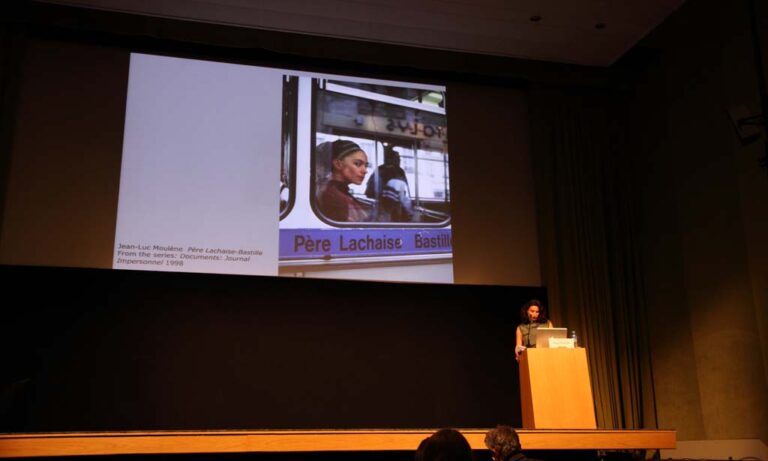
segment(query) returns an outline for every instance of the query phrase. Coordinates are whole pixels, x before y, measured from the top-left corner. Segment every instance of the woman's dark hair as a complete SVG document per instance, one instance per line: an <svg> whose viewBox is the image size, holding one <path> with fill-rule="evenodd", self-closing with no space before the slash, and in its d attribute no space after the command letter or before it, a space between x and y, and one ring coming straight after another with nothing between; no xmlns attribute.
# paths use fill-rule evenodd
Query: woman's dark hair
<svg viewBox="0 0 768 461"><path fill-rule="evenodd" d="M441 429L423 441L420 445L415 457L419 461L473 461L471 446L461 433L454 429Z"/></svg>
<svg viewBox="0 0 768 461"><path fill-rule="evenodd" d="M347 156L353 153L358 151L362 151L359 145L351 141L347 140L340 139L332 142L332 160L342 159Z"/></svg>
<svg viewBox="0 0 768 461"><path fill-rule="evenodd" d="M529 323L527 312L530 306L535 306L539 307L539 315L537 323L547 323L549 319L548 318L546 309L541 301L537 299L532 299L521 307L520 312L520 317L521 323L525 324Z"/></svg>
<svg viewBox="0 0 768 461"><path fill-rule="evenodd" d="M487 448L493 452L495 461L506 461L520 451L520 445L519 438L515 430L508 426L499 425L495 429L491 429L486 435L484 441Z"/></svg>

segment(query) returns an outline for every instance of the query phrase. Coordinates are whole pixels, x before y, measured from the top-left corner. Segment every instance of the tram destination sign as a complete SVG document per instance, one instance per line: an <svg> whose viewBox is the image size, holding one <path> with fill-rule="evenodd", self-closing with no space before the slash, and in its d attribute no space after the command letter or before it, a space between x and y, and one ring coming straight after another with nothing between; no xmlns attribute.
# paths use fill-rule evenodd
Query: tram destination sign
<svg viewBox="0 0 768 461"><path fill-rule="evenodd" d="M327 259L339 257L385 256L452 253L452 240L451 229L394 229L280 229L280 260L299 259Z"/></svg>

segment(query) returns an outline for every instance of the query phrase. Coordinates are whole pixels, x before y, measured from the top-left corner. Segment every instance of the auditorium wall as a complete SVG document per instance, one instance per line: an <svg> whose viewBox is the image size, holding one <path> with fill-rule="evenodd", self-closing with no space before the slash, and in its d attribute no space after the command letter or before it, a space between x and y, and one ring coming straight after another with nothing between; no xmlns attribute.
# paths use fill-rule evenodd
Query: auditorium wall
<svg viewBox="0 0 768 461"><path fill-rule="evenodd" d="M13 129L1 170L8 179L2 189L3 199L0 263L11 264L111 268L122 143L123 110L130 50L280 66L408 80L413 79L447 84L449 122L450 128L452 225L454 236L454 280L458 283L521 286L541 286L535 208L528 139L528 108L525 89L516 79L479 78L457 72L457 66L445 64L447 53L384 45L367 45L363 51L355 42L325 39L327 48L290 34L239 31L237 37L265 47L276 46L268 41L279 39L282 54L264 50L233 50L220 26L196 25L189 32L175 22L157 24L168 36L148 44L144 32L145 20L121 18L124 29L117 30L107 13L83 15L76 9L41 5L43 13L50 9L58 15L47 15L17 42L18 66L12 66L15 81L10 109ZM206 34L219 48L183 42ZM493 63L471 62L475 68L494 68ZM370 64L372 55L386 66ZM36 241L34 251L29 251L28 241ZM61 18L62 27L49 17ZM72 21L80 27L70 29Z"/></svg>
<svg viewBox="0 0 768 461"><path fill-rule="evenodd" d="M100 13L81 14L72 9L31 4L44 12L8 40L14 44L4 58L18 66L4 68L1 81L12 82L3 108L15 131L3 138L3 238L38 240L35 256L52 258L51 268L30 267L41 263L14 257L14 245L5 241L1 271L16 295L0 336L5 364L0 376L5 391L0 407L3 431L160 429L491 426L497 423L521 424L513 351L517 307L532 297L547 298L540 279L533 190L528 153L527 103L523 87L513 78L464 76L446 53L387 46L375 48L345 42L347 56L333 55L335 42L256 33L253 49L231 49L228 44L189 44L203 35L215 42L232 30L205 35L205 24L184 35L180 23L137 20ZM124 88L127 52L137 42L142 50L196 56L222 52L234 62L265 60L284 65L305 60L290 54L301 48L312 71L331 65L340 72L384 72L388 78L446 79L451 120L455 251L457 285L401 285L275 278L109 271L117 184L122 115L114 111L121 101L113 95ZM34 181L7 180L20 170L33 171ZM41 214L29 213L31 203L48 207ZM106 129L83 137L96 121ZM73 247L82 253L79 262L71 258ZM281 39L281 53L270 51ZM43 287L28 293L27 284ZM390 67L370 63L374 57Z"/></svg>
<svg viewBox="0 0 768 461"><path fill-rule="evenodd" d="M746 0L734 2L687 2L624 61L636 74L629 89L634 92L631 129L642 201L643 249L647 303L649 307L658 427L676 429L681 442L748 439L768 442L768 361L768 201L768 174L757 165L763 151L763 140L744 146L738 140L726 110L732 105L745 104L756 114L760 112L749 31ZM510 193L524 193L530 179L528 158L514 160L504 155L507 149L528 149L525 90L514 85L515 75L539 82L584 79L584 72L561 66L510 64L512 60L463 56L430 50L430 68L453 75L448 87L450 120L455 149L452 180L455 204L455 238L456 281L467 284L536 285L540 283L535 225L511 240L506 230L531 217L533 196L522 209L511 209L504 199ZM244 47L257 45L295 55L315 55L314 65L323 60L346 65L344 59L360 63L357 71L384 62L400 73L424 70L424 52L386 46L346 44L344 57L338 55L338 42L327 38L313 43L264 33ZM132 29L128 20L113 21L111 26L97 26L81 18L69 17L65 22L92 28L78 36L102 37L104 28ZM179 33L179 24L152 24L155 38ZM488 306L474 314L455 308L479 322L498 313L497 307ZM508 262L515 258L537 264L532 271ZM216 34L218 41L235 40L236 35ZM492 77L479 80L463 67ZM508 170L523 172L513 180L503 173ZM768 9L762 9L763 25L768 17ZM437 315L441 308L433 306L429 312ZM199 31L189 35L199 40ZM760 31L768 38L768 27Z"/></svg>
<svg viewBox="0 0 768 461"><path fill-rule="evenodd" d="M635 72L632 129L643 203L643 248L659 428L677 428L682 450L686 441L726 440L706 456L718 460L738 453L736 438L768 441L768 365L768 241L768 170L757 165L764 154L765 137L746 146L741 144L728 114L729 107L744 103L755 115L761 111L753 55L747 2L691 2L686 3L637 47L621 64ZM764 50L766 46L768 11L763 4L759 11ZM765 458L766 452L750 454ZM679 451L674 457L689 456Z"/></svg>

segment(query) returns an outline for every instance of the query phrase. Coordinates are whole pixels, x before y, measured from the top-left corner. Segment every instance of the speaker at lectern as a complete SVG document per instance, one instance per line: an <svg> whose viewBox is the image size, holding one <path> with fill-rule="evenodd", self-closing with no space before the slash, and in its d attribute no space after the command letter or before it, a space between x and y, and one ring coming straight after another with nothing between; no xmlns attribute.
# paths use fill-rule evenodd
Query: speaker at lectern
<svg viewBox="0 0 768 461"><path fill-rule="evenodd" d="M596 429L596 420L586 352L584 348L528 348L520 356L519 364L521 403L524 429Z"/></svg>

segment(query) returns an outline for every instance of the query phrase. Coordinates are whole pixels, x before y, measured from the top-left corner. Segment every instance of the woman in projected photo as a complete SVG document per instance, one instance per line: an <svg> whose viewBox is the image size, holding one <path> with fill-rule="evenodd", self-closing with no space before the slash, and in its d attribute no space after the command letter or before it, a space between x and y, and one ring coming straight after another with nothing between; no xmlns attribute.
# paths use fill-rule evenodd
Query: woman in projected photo
<svg viewBox="0 0 768 461"><path fill-rule="evenodd" d="M553 328L552 322L547 317L546 310L540 300L534 299L523 305L520 311L521 322L516 329L516 340L515 355L517 360L519 360L519 356L527 347L536 347L536 341L537 331L539 327L546 327Z"/></svg>
<svg viewBox="0 0 768 461"><path fill-rule="evenodd" d="M368 214L364 206L353 197L349 190L349 184L353 183L358 185L362 184L367 172L368 158L365 152L354 142L340 139L331 143L331 168L330 179L325 185L318 199L318 204L321 212L327 217L335 221L346 222L361 222L368 220Z"/></svg>

